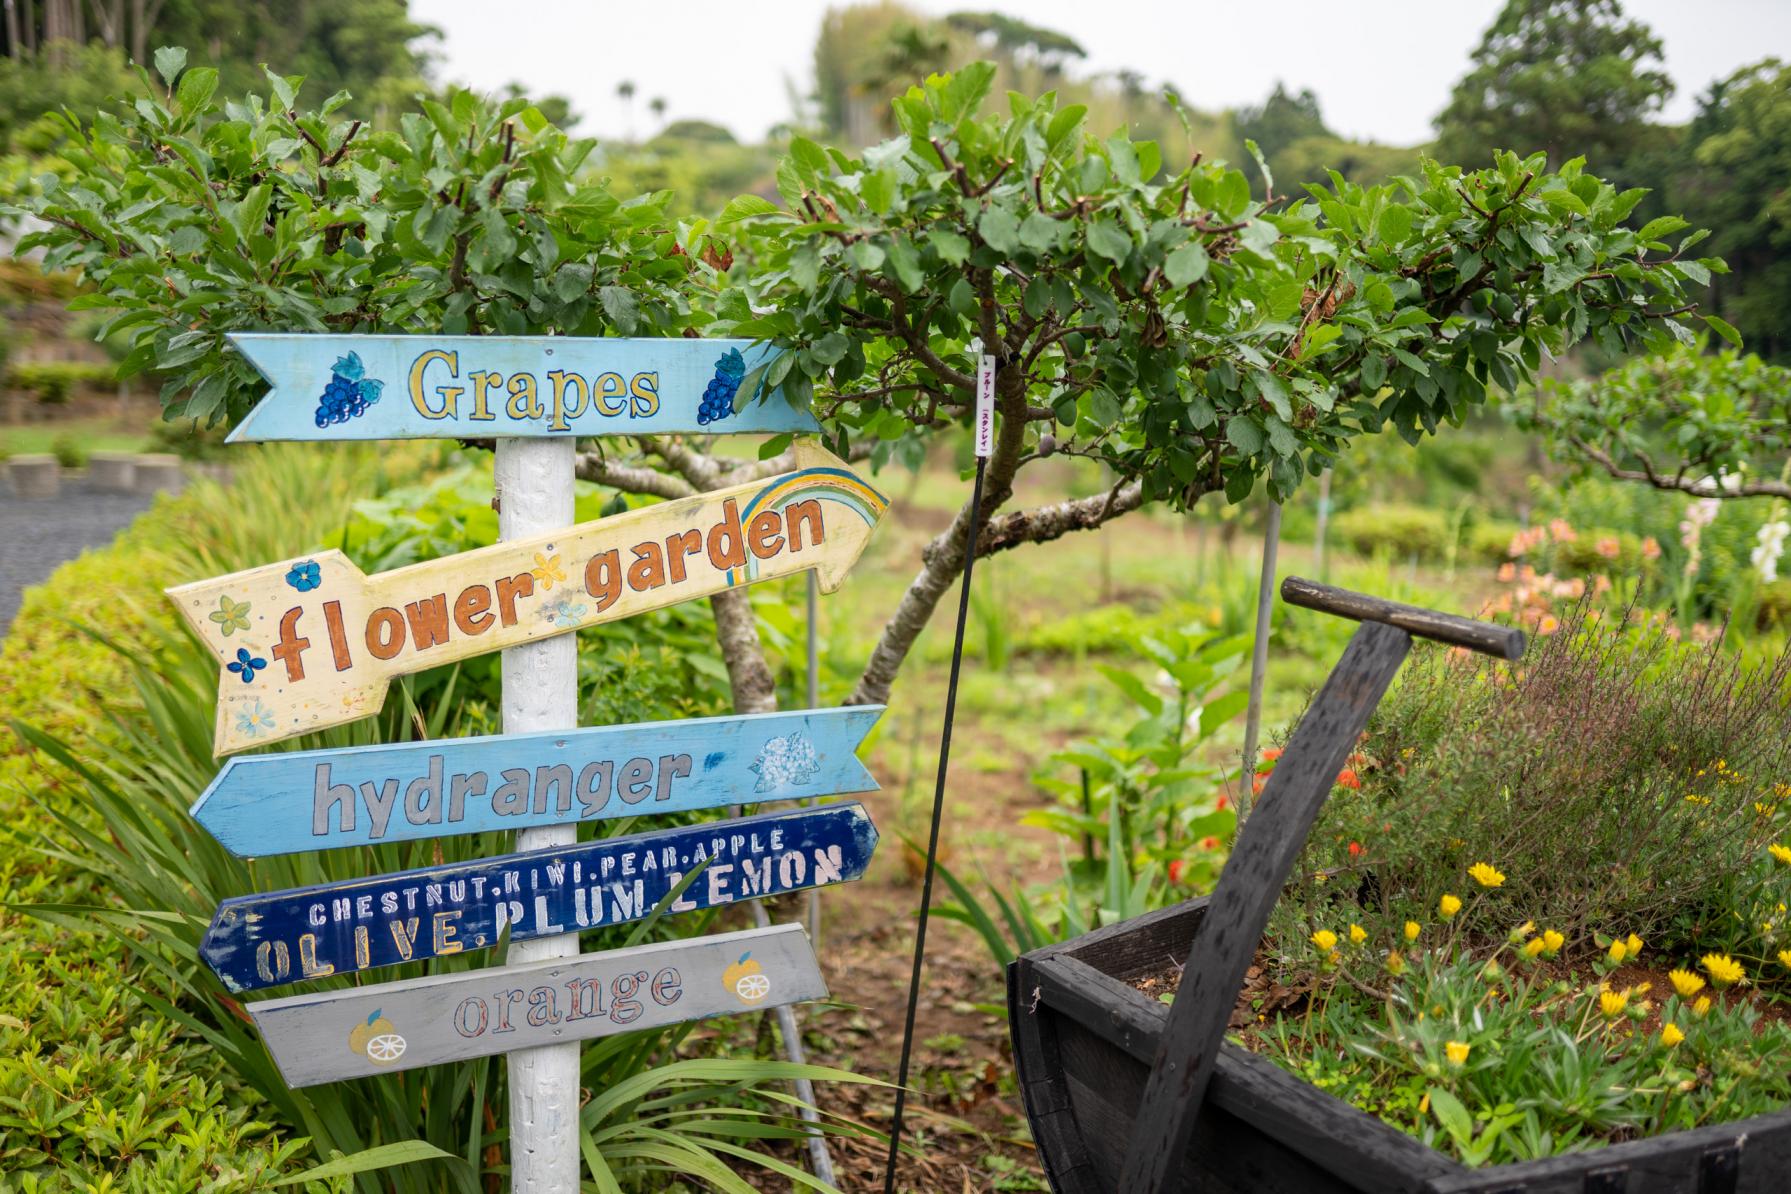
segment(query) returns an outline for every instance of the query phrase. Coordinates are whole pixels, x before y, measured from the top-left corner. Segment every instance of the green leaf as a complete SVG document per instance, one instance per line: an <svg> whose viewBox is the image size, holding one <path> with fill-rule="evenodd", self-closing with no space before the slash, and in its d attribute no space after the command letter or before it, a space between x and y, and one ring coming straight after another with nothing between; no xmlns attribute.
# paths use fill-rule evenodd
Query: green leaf
<svg viewBox="0 0 1791 1194"><path fill-rule="evenodd" d="M913 246L906 238L898 237L889 244L887 251L888 263L895 273L898 282L904 290L911 292L921 289L924 279L918 256Z"/></svg>
<svg viewBox="0 0 1791 1194"><path fill-rule="evenodd" d="M1059 110L1053 117L1046 131L1046 139L1048 150L1053 154L1057 153L1062 142L1078 131L1087 112L1086 106L1081 104L1070 104Z"/></svg>
<svg viewBox="0 0 1791 1194"><path fill-rule="evenodd" d="M1260 425L1248 416L1239 415L1228 419L1226 425L1226 439L1241 452L1247 455L1253 455L1260 451L1265 441L1264 433Z"/></svg>
<svg viewBox="0 0 1791 1194"><path fill-rule="evenodd" d="M191 115L203 109L216 91L218 84L218 70L208 67L196 67L182 75L176 94L176 102L184 113Z"/></svg>
<svg viewBox="0 0 1791 1194"><path fill-rule="evenodd" d="M638 300L634 293L625 287L607 284L599 289L598 296L603 309L618 331L626 335L634 331L637 323L638 309Z"/></svg>
<svg viewBox="0 0 1791 1194"><path fill-rule="evenodd" d="M185 67L189 55L185 48L164 46L156 50L153 57L155 67L167 86L172 87L176 79Z"/></svg>
<svg viewBox="0 0 1791 1194"><path fill-rule="evenodd" d="M441 1160L463 1168L467 1165L463 1159L423 1140L409 1140L370 1148L351 1155L338 1157L300 1173L290 1175L271 1182L272 1186L284 1186L348 1176L422 1161Z"/></svg>
<svg viewBox="0 0 1791 1194"><path fill-rule="evenodd" d="M737 223L744 220L777 213L779 209L772 203L760 196L751 194L742 194L729 201L715 223L718 227Z"/></svg>
<svg viewBox="0 0 1791 1194"><path fill-rule="evenodd" d="M1473 1119L1467 1109L1455 1095L1442 1087L1431 1087L1429 1093L1431 1110L1437 1120L1458 1144L1468 1144L1474 1139Z"/></svg>
<svg viewBox="0 0 1791 1194"><path fill-rule="evenodd" d="M1207 273L1210 262L1209 255L1202 244L1191 240L1170 253L1164 264L1164 273L1171 285L1178 287L1185 287L1200 281Z"/></svg>
<svg viewBox="0 0 1791 1194"><path fill-rule="evenodd" d="M1738 349L1742 347L1742 339L1736 328L1725 320L1714 315L1703 315L1704 321L1725 340Z"/></svg>
<svg viewBox="0 0 1791 1194"><path fill-rule="evenodd" d="M936 228L928 234L927 241L945 262L954 265L962 264L968 257L970 246L966 238L953 231L943 228Z"/></svg>
<svg viewBox="0 0 1791 1194"><path fill-rule="evenodd" d="M1012 253L1019 245L1019 221L1013 213L999 206L992 206L983 212L978 222L979 232L989 247L1003 254Z"/></svg>
<svg viewBox="0 0 1791 1194"><path fill-rule="evenodd" d="M887 168L868 172L860 178L860 195L871 210L879 215L886 214L891 208L897 188L897 181L894 171Z"/></svg>
<svg viewBox="0 0 1791 1194"><path fill-rule="evenodd" d="M1637 234L1639 239L1645 242L1655 241L1689 226L1689 222L1678 216L1667 215L1654 218L1644 225Z"/></svg>
<svg viewBox="0 0 1791 1194"><path fill-rule="evenodd" d="M1413 219L1410 209L1400 203L1392 203L1383 209L1376 223L1376 232L1378 239L1384 243L1396 245L1404 241L1411 231Z"/></svg>
<svg viewBox="0 0 1791 1194"><path fill-rule="evenodd" d="M1123 263L1130 253L1133 246L1132 238L1109 217L1099 217L1089 225L1087 231L1088 248L1092 252L1117 264Z"/></svg>

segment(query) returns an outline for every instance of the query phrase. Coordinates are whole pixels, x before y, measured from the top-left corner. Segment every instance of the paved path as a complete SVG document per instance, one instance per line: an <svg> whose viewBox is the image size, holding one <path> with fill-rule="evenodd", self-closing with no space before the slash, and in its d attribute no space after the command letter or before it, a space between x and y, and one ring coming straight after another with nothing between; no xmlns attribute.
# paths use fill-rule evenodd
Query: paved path
<svg viewBox="0 0 1791 1194"><path fill-rule="evenodd" d="M151 496L91 492L81 483L64 480L59 498L21 500L0 488L0 633L4 633L19 610L24 587L43 582L58 565L87 549L108 544L123 527L152 504Z"/></svg>

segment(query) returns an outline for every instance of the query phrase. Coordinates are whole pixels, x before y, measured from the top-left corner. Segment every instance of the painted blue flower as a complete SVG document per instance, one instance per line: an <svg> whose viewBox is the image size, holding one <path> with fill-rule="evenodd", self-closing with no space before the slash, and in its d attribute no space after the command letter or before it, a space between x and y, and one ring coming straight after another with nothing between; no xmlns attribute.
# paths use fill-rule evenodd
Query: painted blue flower
<svg viewBox="0 0 1791 1194"><path fill-rule="evenodd" d="M274 729L276 724L273 711L257 699L252 708L238 710L237 732L252 738L265 731Z"/></svg>
<svg viewBox="0 0 1791 1194"><path fill-rule="evenodd" d="M542 619L558 628L572 628L580 625L585 618L588 607L583 603L575 603L569 598L563 598L549 606L544 607L541 612Z"/></svg>
<svg viewBox="0 0 1791 1194"><path fill-rule="evenodd" d="M306 592L316 589L321 583L320 566L313 560L304 560L292 565L285 577L286 582L297 591Z"/></svg>
<svg viewBox="0 0 1791 1194"><path fill-rule="evenodd" d="M227 663L227 670L240 676L245 684L253 682L256 672L266 668L267 663L265 659L253 656L247 648L238 648L235 661Z"/></svg>

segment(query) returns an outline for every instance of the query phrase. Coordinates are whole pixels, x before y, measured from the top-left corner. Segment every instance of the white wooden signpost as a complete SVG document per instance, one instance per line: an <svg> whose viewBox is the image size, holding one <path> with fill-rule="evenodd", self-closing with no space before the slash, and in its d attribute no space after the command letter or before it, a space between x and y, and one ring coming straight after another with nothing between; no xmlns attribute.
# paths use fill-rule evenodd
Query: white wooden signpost
<svg viewBox="0 0 1791 1194"><path fill-rule="evenodd" d="M828 994L806 934L792 924L580 956L577 930L638 919L663 901L671 913L858 878L868 863L877 833L858 804L828 805L577 843L579 822L875 790L854 752L882 709L818 710L579 730L574 630L806 570L826 593L838 588L887 506L885 498L825 450L799 443L791 472L572 526L573 439L611 434L813 432L814 418L759 382L776 353L749 341L242 334L231 338L274 387L230 439L495 438L499 544L367 578L338 551L326 551L168 590L184 617L221 662L215 747L220 756L377 713L391 678L501 649L504 733L482 738L232 758L193 805L193 816L233 852L247 857L502 829L516 830L513 854L472 863L224 901L200 951L231 990L240 991L491 947L509 929L506 966L248 1004L282 1075L296 1087L505 1052L509 1056L511 1183L518 1192L573 1191L580 1181L578 1042L615 1032L788 1005Z"/></svg>

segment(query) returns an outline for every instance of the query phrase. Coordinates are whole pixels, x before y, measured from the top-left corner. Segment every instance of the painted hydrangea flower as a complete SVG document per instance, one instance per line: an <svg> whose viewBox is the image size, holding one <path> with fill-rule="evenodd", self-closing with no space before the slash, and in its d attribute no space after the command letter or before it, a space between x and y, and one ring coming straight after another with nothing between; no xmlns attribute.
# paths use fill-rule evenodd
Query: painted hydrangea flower
<svg viewBox="0 0 1791 1194"><path fill-rule="evenodd" d="M238 732L253 738L262 732L274 729L276 724L273 711L257 700L251 708L239 709L237 724Z"/></svg>
<svg viewBox="0 0 1791 1194"><path fill-rule="evenodd" d="M227 595L221 595L219 608L208 615L210 620L218 625L223 636L228 637L236 630L248 631L250 627L247 614L251 606L250 602L237 602Z"/></svg>
<svg viewBox="0 0 1791 1194"><path fill-rule="evenodd" d="M754 792L765 792L809 782L821 770L818 755L813 745L802 731L795 731L790 734L768 740L750 767L758 776Z"/></svg>
<svg viewBox="0 0 1791 1194"><path fill-rule="evenodd" d="M253 682L256 672L266 668L267 660L252 655L248 648L239 648L236 653L236 659L226 664L227 670L239 676L245 684Z"/></svg>
<svg viewBox="0 0 1791 1194"><path fill-rule="evenodd" d="M295 591L308 592L317 588L321 582L320 566L313 560L304 560L293 564L284 578Z"/></svg>

